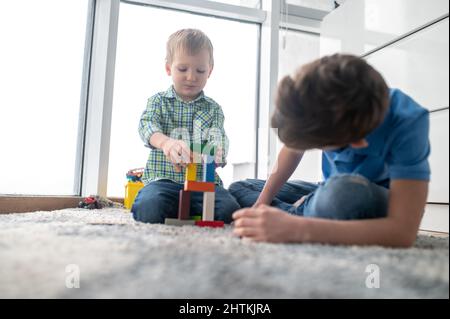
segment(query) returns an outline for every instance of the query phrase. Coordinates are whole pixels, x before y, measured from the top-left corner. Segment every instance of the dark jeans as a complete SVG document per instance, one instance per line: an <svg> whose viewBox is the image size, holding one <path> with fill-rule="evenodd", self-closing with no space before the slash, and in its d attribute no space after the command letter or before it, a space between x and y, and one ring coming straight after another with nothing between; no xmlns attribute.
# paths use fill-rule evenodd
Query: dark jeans
<svg viewBox="0 0 450 319"><path fill-rule="evenodd" d="M150 183L140 190L131 209L135 220L148 223L164 223L165 218L177 218L178 214L179 196L179 191L183 188L183 184L176 183L170 180L157 180ZM239 209L239 205L231 194L222 187L216 185L215 190L215 220L220 220L229 223L232 221L232 213ZM202 215L203 203L203 193L197 192L191 192L191 201L190 212L191 216L196 215Z"/></svg>
<svg viewBox="0 0 450 319"><path fill-rule="evenodd" d="M388 198L389 193L388 189L371 182L361 175L347 174L341 174L330 177L324 183L316 184L300 181L292 181L285 183L272 202L271 205L279 208L291 214L308 217L314 217L343 220L376 218L385 217L387 214ZM229 190L232 195L236 198L241 207L250 207L255 203L265 184L265 180L249 179L248 180L236 182L230 185ZM306 199L298 208L292 205L304 195L308 195Z"/></svg>

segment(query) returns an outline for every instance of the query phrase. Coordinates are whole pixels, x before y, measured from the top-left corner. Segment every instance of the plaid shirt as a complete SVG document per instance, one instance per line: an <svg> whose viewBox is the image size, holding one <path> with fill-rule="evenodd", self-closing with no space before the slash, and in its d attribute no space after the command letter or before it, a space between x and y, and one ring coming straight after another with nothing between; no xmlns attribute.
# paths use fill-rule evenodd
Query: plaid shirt
<svg viewBox="0 0 450 319"><path fill-rule="evenodd" d="M153 133L160 132L172 138L184 140L189 147L191 141L198 143L205 141L223 149L222 163L218 164L222 167L226 165L226 158L229 142L224 129L224 116L221 107L212 99L205 96L203 92L194 100L188 102L184 101L179 97L171 86L167 91L158 93L148 99L146 110L142 114L139 124L139 133L146 146L150 148L150 152L142 179L145 184L158 179L169 179L178 183L183 183L185 179L185 168L179 173L175 171L172 163L167 159L162 150L157 149L150 144L150 138ZM202 165L198 165L197 172L197 180L202 182L203 170ZM215 183L219 185L223 184L216 172L215 177Z"/></svg>

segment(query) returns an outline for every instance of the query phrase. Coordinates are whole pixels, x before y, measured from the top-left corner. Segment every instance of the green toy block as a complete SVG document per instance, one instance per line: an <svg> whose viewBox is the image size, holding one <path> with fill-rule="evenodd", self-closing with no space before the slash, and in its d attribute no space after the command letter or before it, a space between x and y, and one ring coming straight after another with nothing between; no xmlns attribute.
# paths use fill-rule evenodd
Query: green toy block
<svg viewBox="0 0 450 319"><path fill-rule="evenodd" d="M202 219L202 215L193 215L195 216L191 216L191 220L197 221L201 221Z"/></svg>
<svg viewBox="0 0 450 319"><path fill-rule="evenodd" d="M202 154L207 154L211 156L213 156L215 155L217 151L217 147L210 144L206 142L202 142L201 144L192 142L190 146L190 150L197 153Z"/></svg>

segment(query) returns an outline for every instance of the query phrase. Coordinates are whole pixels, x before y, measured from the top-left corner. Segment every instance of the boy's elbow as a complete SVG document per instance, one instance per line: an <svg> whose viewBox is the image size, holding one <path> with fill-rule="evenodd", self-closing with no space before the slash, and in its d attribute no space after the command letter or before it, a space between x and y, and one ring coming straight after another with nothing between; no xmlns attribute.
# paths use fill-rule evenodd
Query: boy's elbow
<svg viewBox="0 0 450 319"><path fill-rule="evenodd" d="M416 237L412 238L414 239L410 238L403 238L397 241L395 247L400 248L412 248L414 246L416 239Z"/></svg>
<svg viewBox="0 0 450 319"><path fill-rule="evenodd" d="M417 232L409 232L411 233L406 232L400 233L402 232L398 232L396 236L393 238L395 238L392 243L393 248L412 248L414 245L416 241Z"/></svg>

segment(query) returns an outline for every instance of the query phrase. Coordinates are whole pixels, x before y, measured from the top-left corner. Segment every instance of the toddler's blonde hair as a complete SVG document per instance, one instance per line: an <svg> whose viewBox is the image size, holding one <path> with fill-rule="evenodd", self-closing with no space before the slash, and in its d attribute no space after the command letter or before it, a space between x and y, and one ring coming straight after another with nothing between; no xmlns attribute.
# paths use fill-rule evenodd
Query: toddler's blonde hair
<svg viewBox="0 0 450 319"><path fill-rule="evenodd" d="M210 66L214 66L213 51L213 47L211 42L209 38L201 31L197 29L181 29L172 34L169 38L167 42L166 50L166 63L171 64L173 61L174 55L178 52L185 52L191 55L196 54L201 50L205 49L209 52L210 60Z"/></svg>

